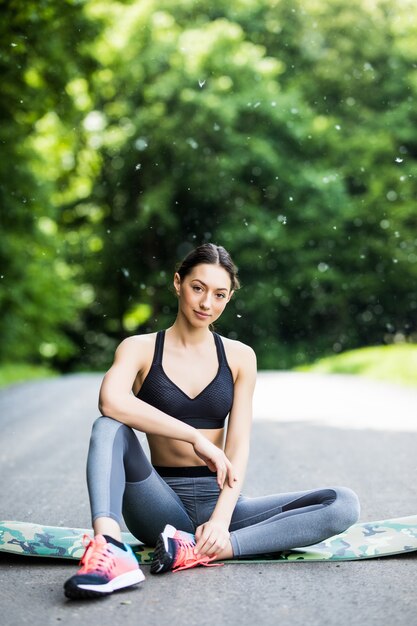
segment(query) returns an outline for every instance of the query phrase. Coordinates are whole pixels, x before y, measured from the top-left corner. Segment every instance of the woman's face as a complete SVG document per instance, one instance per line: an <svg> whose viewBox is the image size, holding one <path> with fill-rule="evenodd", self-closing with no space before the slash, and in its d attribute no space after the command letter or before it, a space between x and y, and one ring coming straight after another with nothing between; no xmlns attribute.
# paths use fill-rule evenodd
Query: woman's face
<svg viewBox="0 0 417 626"><path fill-rule="evenodd" d="M221 265L207 264L199 264L193 268L189 274L181 281L179 274L177 272L174 277L174 286L179 298L179 310L191 323L201 325L208 325L215 322L220 316L230 299L233 293L231 289L231 280L227 271Z"/></svg>

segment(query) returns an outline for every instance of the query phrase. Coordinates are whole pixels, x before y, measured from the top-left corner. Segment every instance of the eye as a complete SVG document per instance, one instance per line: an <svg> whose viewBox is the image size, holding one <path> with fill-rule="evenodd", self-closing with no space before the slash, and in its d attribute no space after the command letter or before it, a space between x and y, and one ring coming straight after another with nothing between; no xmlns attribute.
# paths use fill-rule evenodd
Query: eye
<svg viewBox="0 0 417 626"><path fill-rule="evenodd" d="M194 291L199 292L203 291L202 290L202 287L197 285L193 285L192 287Z"/></svg>
<svg viewBox="0 0 417 626"><path fill-rule="evenodd" d="M217 294L216 294L220 299L224 299L226 296L227 295L223 293L219 293Z"/></svg>

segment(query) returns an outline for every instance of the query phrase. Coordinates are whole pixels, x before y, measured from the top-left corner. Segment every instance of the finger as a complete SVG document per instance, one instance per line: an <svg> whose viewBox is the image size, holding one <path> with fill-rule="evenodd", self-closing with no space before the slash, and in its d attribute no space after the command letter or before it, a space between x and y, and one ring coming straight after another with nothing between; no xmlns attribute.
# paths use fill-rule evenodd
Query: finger
<svg viewBox="0 0 417 626"><path fill-rule="evenodd" d="M194 549L194 553L196 554L200 554L201 552L202 547L204 544L206 540L204 530L203 528L198 539L197 540L197 534L196 536L197 542L196 540L196 545Z"/></svg>
<svg viewBox="0 0 417 626"><path fill-rule="evenodd" d="M217 467L216 466L211 459L207 459L206 462L207 467L213 472L215 472L217 471Z"/></svg>
<svg viewBox="0 0 417 626"><path fill-rule="evenodd" d="M211 533L209 529L204 528L204 529L199 540L196 544L194 551L197 554L205 554L207 550L211 547L212 542L210 542L210 537Z"/></svg>
<svg viewBox="0 0 417 626"><path fill-rule="evenodd" d="M207 551L206 554L209 556L216 556L218 555L226 548L230 535L229 533L227 537L226 537L222 535L217 538L217 539Z"/></svg>
<svg viewBox="0 0 417 626"><path fill-rule="evenodd" d="M233 487L235 482L237 481L237 477L234 470L233 465L229 462L231 461L227 461L227 480L230 487Z"/></svg>
<svg viewBox="0 0 417 626"><path fill-rule="evenodd" d="M221 543L220 543L217 541L216 541L209 547L208 547L205 554L208 556L213 556L217 554L222 551Z"/></svg>
<svg viewBox="0 0 417 626"><path fill-rule="evenodd" d="M202 532L204 527L200 526L196 528L195 535L196 542L198 542L201 537Z"/></svg>
<svg viewBox="0 0 417 626"><path fill-rule="evenodd" d="M207 540L201 548L199 552L199 554L210 556L215 553L217 548L217 544L216 540Z"/></svg>
<svg viewBox="0 0 417 626"><path fill-rule="evenodd" d="M218 554L221 551L216 545L209 550L205 552L205 556L212 557Z"/></svg>
<svg viewBox="0 0 417 626"><path fill-rule="evenodd" d="M228 475L228 483L231 488L233 488L238 480L237 476L234 472L230 472Z"/></svg>
<svg viewBox="0 0 417 626"><path fill-rule="evenodd" d="M217 473L217 482L220 489L223 489L223 487L225 479L225 471L222 467L222 469L219 469Z"/></svg>

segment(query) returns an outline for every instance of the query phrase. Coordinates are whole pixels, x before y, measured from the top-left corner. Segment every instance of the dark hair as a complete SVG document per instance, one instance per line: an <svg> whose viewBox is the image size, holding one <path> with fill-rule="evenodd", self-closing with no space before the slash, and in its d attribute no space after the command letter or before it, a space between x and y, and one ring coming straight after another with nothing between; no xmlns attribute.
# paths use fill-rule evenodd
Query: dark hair
<svg viewBox="0 0 417 626"><path fill-rule="evenodd" d="M203 264L212 264L219 265L227 271L230 277L232 290L237 290L240 286L237 274L238 270L232 260L230 255L224 247L216 245L212 243L206 243L190 251L179 265L177 271L181 280L187 276L196 265Z"/></svg>

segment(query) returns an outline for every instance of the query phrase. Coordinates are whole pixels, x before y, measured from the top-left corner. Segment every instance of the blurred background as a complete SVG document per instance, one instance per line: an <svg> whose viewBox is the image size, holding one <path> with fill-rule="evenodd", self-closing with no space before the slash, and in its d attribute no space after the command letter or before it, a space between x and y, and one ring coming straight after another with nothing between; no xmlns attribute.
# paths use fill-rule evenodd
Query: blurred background
<svg viewBox="0 0 417 626"><path fill-rule="evenodd" d="M417 118L417 4L412 0L176 0L11 0L1 3L0 201L0 380L2 384L46 373L105 370L110 366L116 345L127 335L154 331L172 324L177 308L170 286L176 263L193 247L208 240L227 247L239 268L242 287L217 325L218 332L251 345L257 352L260 369L306 369L374 374L396 382L417 383L417 214L416 210Z"/></svg>

